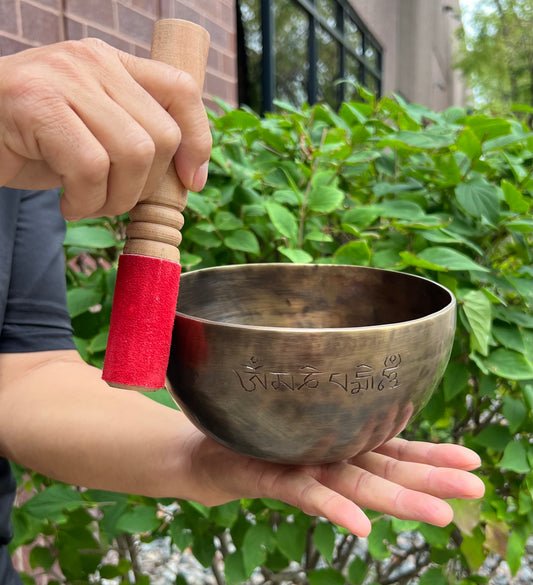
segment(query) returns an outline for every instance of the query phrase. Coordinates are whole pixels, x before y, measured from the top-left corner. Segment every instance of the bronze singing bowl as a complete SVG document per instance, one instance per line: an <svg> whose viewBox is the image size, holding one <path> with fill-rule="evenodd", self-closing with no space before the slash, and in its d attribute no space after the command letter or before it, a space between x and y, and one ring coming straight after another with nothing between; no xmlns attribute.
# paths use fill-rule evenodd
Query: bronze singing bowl
<svg viewBox="0 0 533 585"><path fill-rule="evenodd" d="M449 358L455 330L455 298L446 288L432 281L404 273L363 267L332 265L299 265L287 263L225 266L194 271L182 275L168 373L170 392L179 406L202 431L233 450L261 459L294 464L313 464L337 461L371 450L398 434L427 402L441 379Z"/></svg>

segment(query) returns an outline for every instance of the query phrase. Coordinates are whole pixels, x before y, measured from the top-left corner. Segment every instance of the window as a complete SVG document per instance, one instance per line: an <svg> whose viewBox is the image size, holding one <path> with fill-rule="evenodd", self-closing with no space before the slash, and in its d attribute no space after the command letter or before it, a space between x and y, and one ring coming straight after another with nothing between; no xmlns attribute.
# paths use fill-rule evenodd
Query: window
<svg viewBox="0 0 533 585"><path fill-rule="evenodd" d="M354 83L359 83L379 95L381 91L382 48L360 20L347 0L237 0L239 75L239 101L261 112L272 110L274 99L281 99L298 106L305 102L325 101L334 106L355 96ZM341 79L348 83L338 83Z"/></svg>

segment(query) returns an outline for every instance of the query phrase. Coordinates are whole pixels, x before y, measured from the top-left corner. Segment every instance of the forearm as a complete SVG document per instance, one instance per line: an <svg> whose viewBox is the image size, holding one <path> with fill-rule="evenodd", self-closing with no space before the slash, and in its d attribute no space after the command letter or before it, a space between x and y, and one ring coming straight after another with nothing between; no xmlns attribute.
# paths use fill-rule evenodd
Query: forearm
<svg viewBox="0 0 533 585"><path fill-rule="evenodd" d="M100 379L100 371L87 365L72 351L0 356L0 453L9 459L53 478L77 485L152 496L191 497L188 473L189 462L182 459L180 445L187 440L191 427L183 415L133 391L112 389Z"/></svg>

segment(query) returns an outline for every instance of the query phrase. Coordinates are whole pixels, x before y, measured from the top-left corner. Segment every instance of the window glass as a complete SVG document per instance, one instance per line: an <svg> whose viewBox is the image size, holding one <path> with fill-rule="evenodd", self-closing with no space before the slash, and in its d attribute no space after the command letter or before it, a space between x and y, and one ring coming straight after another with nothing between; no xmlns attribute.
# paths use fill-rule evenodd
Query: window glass
<svg viewBox="0 0 533 585"><path fill-rule="evenodd" d="M381 47L359 19L349 3L339 0L237 0L237 23L239 70L239 100L260 112L273 109L273 99L285 100L298 107L305 102L324 101L336 108L342 100L357 98L356 84L362 84L378 95L381 90ZM350 82L339 85L339 80ZM262 14L267 15L264 23Z"/></svg>
<svg viewBox="0 0 533 585"><path fill-rule="evenodd" d="M317 97L319 101L325 101L334 106L338 105L339 97L339 88L336 82L339 80L339 62L340 48L338 43L322 27L317 26L316 36L317 40L317 49L318 57L316 66L317 78Z"/></svg>
<svg viewBox="0 0 533 585"><path fill-rule="evenodd" d="M345 70L343 78L347 83L343 83L344 97L345 100L354 100L357 96L356 88L357 84L361 83L361 67L358 61L350 55L346 55Z"/></svg>
<svg viewBox="0 0 533 585"><path fill-rule="evenodd" d="M239 66L239 102L247 104L256 111L262 111L262 85L261 81L262 69L262 37L260 13L260 0L239 0L237 8L240 25L239 52L238 56Z"/></svg>
<svg viewBox="0 0 533 585"><path fill-rule="evenodd" d="M345 38L348 46L359 56L363 56L363 37L362 33L359 29L356 24L350 17L345 20Z"/></svg>
<svg viewBox="0 0 533 585"><path fill-rule="evenodd" d="M317 4L318 14L325 19L329 27L333 28L333 29L337 27L337 4L336 0L316 0Z"/></svg>
<svg viewBox="0 0 533 585"><path fill-rule="evenodd" d="M274 0L274 25L275 81L276 97L282 100L288 101L294 105L300 105L307 100L309 63L308 56L309 18L305 11L294 2L285 0Z"/></svg>

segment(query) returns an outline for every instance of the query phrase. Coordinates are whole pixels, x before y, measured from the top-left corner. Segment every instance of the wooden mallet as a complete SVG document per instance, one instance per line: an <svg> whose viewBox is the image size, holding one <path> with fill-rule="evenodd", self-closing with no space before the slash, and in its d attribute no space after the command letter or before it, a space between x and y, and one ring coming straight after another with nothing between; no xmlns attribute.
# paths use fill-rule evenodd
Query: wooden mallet
<svg viewBox="0 0 533 585"><path fill-rule="evenodd" d="M178 246L181 241L182 213L187 201L187 191L179 180L172 162L154 193L131 209L124 251L119 260L110 326L110 330L103 371L103 378L110 386L148 391L164 387L175 315L181 269ZM201 90L203 84L209 46L209 35L205 29L188 21L173 19L163 19L154 24L151 58L174 66L192 75Z"/></svg>

